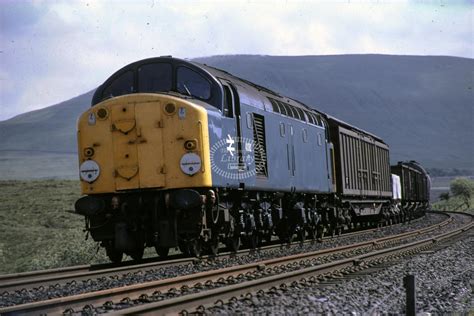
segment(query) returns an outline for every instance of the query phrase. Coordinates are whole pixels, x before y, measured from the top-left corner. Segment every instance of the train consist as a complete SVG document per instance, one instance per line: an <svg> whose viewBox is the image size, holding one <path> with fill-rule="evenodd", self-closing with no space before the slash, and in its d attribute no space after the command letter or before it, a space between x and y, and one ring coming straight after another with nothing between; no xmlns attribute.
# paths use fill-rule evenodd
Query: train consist
<svg viewBox="0 0 474 316"><path fill-rule="evenodd" d="M429 207L429 176L417 162L402 162L390 168L388 145L379 137L268 89L236 77L224 71L201 64L169 57L160 57L138 61L120 69L102 84L95 92L90 109L81 115L78 122L78 146L82 192L84 196L75 203L76 212L85 216L87 230L95 241L100 241L111 261L120 262L124 253L137 260L142 258L145 247L155 247L159 256L167 256L170 248L178 247L185 255L198 256L204 251L216 254L221 242L234 252L242 245L253 248L276 235L283 243L293 239L320 238L325 234L339 233L342 229L396 222L417 216Z"/></svg>

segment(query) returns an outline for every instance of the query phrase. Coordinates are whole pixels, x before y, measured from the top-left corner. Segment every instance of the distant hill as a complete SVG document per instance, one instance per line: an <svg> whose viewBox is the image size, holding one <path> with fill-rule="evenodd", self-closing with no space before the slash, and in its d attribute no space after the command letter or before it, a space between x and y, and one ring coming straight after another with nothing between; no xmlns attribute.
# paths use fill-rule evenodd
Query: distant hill
<svg viewBox="0 0 474 316"><path fill-rule="evenodd" d="M76 153L76 120L80 114L90 107L92 97L94 90L58 104L45 108L25 113L4 121L0 121L0 151L30 151L64 153Z"/></svg>
<svg viewBox="0 0 474 316"><path fill-rule="evenodd" d="M350 55L328 56L301 56L295 57L275 56L229 55L195 59L196 61L217 67L296 99L382 137L391 146L392 162L414 158L430 168L474 169L473 161L474 151L473 86L474 60L454 57L432 56ZM17 155L25 150L30 157L33 151L68 153L76 153L75 133L77 116L89 106L93 90L83 95L44 109L26 113L0 123L0 165L2 152L15 151Z"/></svg>
<svg viewBox="0 0 474 316"><path fill-rule="evenodd" d="M474 106L473 89L474 60L454 57L366 55L343 55L341 56L312 56L290 57L254 56L219 56L199 59L198 61L220 68L304 102L309 105L376 134L386 140L390 146L393 161L416 159L430 167L449 168L474 169L474 127L473 110Z"/></svg>

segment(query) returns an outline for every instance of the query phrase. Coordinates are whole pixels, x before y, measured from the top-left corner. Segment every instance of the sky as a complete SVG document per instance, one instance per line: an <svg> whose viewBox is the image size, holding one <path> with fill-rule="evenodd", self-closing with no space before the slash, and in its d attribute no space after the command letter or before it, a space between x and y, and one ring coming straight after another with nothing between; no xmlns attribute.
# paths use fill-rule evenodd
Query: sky
<svg viewBox="0 0 474 316"><path fill-rule="evenodd" d="M53 105L94 89L120 68L134 61L155 56L170 55L181 58L189 58L230 54L288 55L380 54L413 55L438 55L474 58L474 0L460 1L453 0L413 1L357 1L353 0L337 1L170 1L148 0L144 1L44 0L0 0L0 121L22 113Z"/></svg>

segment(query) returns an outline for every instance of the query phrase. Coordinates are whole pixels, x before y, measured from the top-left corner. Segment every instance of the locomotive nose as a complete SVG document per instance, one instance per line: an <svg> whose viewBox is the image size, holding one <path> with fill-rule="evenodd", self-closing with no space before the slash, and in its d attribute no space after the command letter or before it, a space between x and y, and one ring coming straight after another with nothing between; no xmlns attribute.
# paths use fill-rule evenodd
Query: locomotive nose
<svg viewBox="0 0 474 316"><path fill-rule="evenodd" d="M155 94L137 94L117 97L105 101L92 108L81 117L78 124L79 151L80 157L80 174L84 194L112 193L125 190L146 189L169 189L187 187L199 187L211 185L207 114L206 109L172 96Z"/></svg>

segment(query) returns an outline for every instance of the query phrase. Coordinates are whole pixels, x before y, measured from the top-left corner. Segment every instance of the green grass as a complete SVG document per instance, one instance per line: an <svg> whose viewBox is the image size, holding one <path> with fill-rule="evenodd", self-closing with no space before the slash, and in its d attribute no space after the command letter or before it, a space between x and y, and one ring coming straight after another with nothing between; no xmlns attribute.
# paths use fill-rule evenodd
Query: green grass
<svg viewBox="0 0 474 316"><path fill-rule="evenodd" d="M97 244L90 239L85 242L84 223L83 217L70 213L74 208L74 202L80 195L79 182L70 180L40 180L36 181L0 181L0 274L28 271L90 263L107 262L103 249L97 253Z"/></svg>
<svg viewBox="0 0 474 316"><path fill-rule="evenodd" d="M0 274L14 273L85 264L105 263L110 261L105 254L105 250L90 238L85 240L86 234L83 230L85 226L84 217L74 213L74 203L80 196L80 183L76 180L64 180L50 179L48 180L31 180L27 181L9 180L0 181ZM147 247L145 251L144 258L156 257L156 253L153 247ZM176 249L170 249L170 254L177 254ZM132 258L124 256L124 261Z"/></svg>
<svg viewBox="0 0 474 316"><path fill-rule="evenodd" d="M449 200L438 201L438 202L432 204L432 210L446 211L465 212L467 213L474 214L474 197L471 197L470 202L470 207L468 207L465 203L460 197L454 196L455 197L450 197Z"/></svg>
<svg viewBox="0 0 474 316"><path fill-rule="evenodd" d="M441 193L445 194L448 193L450 198L446 200L439 200L431 205L434 210L464 212L474 214L474 177L470 176L464 177L448 177L434 178L432 182L432 197L434 192L438 198ZM471 191L470 192L468 204L460 194ZM459 189L463 187L463 190Z"/></svg>

